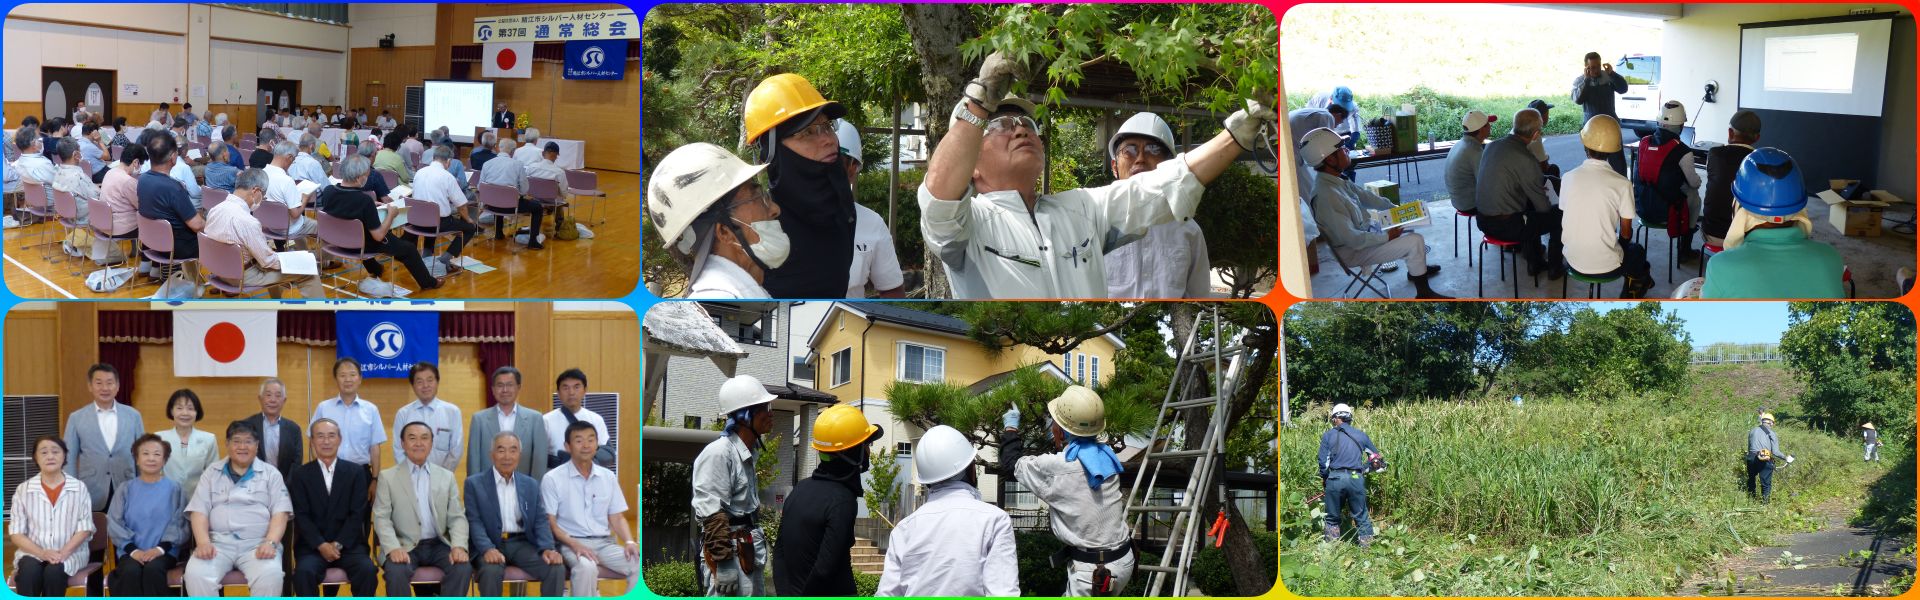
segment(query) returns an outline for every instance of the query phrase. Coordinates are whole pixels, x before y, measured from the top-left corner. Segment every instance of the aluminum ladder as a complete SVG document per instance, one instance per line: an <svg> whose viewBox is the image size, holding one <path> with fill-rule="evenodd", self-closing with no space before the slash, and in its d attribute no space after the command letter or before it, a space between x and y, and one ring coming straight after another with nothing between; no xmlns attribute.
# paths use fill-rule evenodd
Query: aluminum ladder
<svg viewBox="0 0 1920 600"><path fill-rule="evenodd" d="M1156 515L1173 514L1166 547L1157 565L1138 564L1135 572L1151 573L1146 595L1159 597L1164 588L1174 596L1188 595L1190 567L1204 540L1199 526L1205 494L1212 492L1223 502L1227 501L1224 483L1215 484L1216 468L1223 459L1229 400L1240 383L1242 361L1249 351L1237 342L1230 346L1223 345L1222 321L1217 307L1196 315L1193 328L1182 347L1173 376L1170 381L1127 501L1127 513L1135 540L1146 540L1151 526L1157 524ZM1163 468L1169 463L1191 464L1183 493L1174 504L1153 504L1153 493ZM1189 440L1185 434L1190 419L1204 419L1207 425L1201 440ZM1202 382L1212 386L1211 395L1193 398Z"/></svg>

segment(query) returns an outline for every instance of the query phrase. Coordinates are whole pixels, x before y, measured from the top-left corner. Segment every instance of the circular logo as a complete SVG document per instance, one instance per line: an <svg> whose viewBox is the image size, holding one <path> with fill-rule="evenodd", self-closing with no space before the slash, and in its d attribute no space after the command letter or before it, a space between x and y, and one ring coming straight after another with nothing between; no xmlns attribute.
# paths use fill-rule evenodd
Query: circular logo
<svg viewBox="0 0 1920 600"><path fill-rule="evenodd" d="M406 343L404 331L393 322L381 322L370 329L366 338L366 345L375 356L384 359L391 359L398 356L405 347Z"/></svg>
<svg viewBox="0 0 1920 600"><path fill-rule="evenodd" d="M492 36L492 30L490 26L486 25L481 25L478 31L477 37L483 42L489 40Z"/></svg>
<svg viewBox="0 0 1920 600"><path fill-rule="evenodd" d="M583 52L582 59L582 63L586 68L597 69L603 64L605 57L603 50L598 46L590 46Z"/></svg>
<svg viewBox="0 0 1920 600"><path fill-rule="evenodd" d="M503 70L512 70L517 61L517 54L511 49L503 49L497 54L496 63L497 68Z"/></svg>

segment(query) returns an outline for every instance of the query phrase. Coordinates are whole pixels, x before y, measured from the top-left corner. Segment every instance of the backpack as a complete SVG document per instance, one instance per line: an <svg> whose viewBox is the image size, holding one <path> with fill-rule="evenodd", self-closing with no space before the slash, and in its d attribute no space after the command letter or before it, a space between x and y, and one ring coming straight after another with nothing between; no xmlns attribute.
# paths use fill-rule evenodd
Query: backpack
<svg viewBox="0 0 1920 600"><path fill-rule="evenodd" d="M553 235L554 239L561 240L576 240L580 238L580 233L573 215L572 211L563 211L555 220L555 231Z"/></svg>

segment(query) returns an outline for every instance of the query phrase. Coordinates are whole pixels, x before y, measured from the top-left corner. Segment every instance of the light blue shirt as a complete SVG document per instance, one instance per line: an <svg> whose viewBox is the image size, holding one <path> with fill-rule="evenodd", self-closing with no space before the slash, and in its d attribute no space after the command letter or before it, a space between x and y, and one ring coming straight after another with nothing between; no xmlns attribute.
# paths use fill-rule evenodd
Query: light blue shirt
<svg viewBox="0 0 1920 600"><path fill-rule="evenodd" d="M371 459L377 446L388 441L386 429L378 408L370 401L359 399L347 406L338 396L326 400L317 405L308 425L309 430L313 422L321 418L329 418L340 425L342 437L339 458L369 466L373 465Z"/></svg>
<svg viewBox="0 0 1920 600"><path fill-rule="evenodd" d="M324 168L319 162L309 154L296 154L294 160L287 170L288 175L294 179L326 184L329 180Z"/></svg>
<svg viewBox="0 0 1920 600"><path fill-rule="evenodd" d="M528 177L523 163L509 156L498 156L482 165L480 182L516 188L521 195L527 194L529 190Z"/></svg>
<svg viewBox="0 0 1920 600"><path fill-rule="evenodd" d="M98 172L106 166L105 154L98 145L89 140L83 138L77 141L82 160L86 167L89 177Z"/></svg>

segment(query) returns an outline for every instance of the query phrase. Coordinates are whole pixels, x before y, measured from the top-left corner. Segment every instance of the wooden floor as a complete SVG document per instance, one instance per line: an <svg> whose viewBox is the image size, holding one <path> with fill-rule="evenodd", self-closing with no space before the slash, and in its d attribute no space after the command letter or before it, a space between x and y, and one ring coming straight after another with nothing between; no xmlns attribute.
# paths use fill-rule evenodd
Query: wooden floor
<svg viewBox="0 0 1920 600"><path fill-rule="evenodd" d="M576 218L585 223L589 217L600 223L588 223L596 238L570 241L548 238L544 250L530 250L510 239L493 241L491 227L468 244L462 253L498 270L486 273L456 272L437 289L424 291L405 269L389 263L388 279L413 292L410 298L621 298L633 292L640 275L641 253L639 241L639 175L600 171L599 186L609 196L576 205ZM94 293L84 286L86 272L98 269L91 262L65 256L57 247L36 246L42 238L55 239L59 233L59 225L50 223L4 230L5 283L14 294L28 298L137 298L151 295L157 290L145 276L112 293ZM345 267L323 271L323 283L330 298L360 298L356 283L367 275L356 261Z"/></svg>

